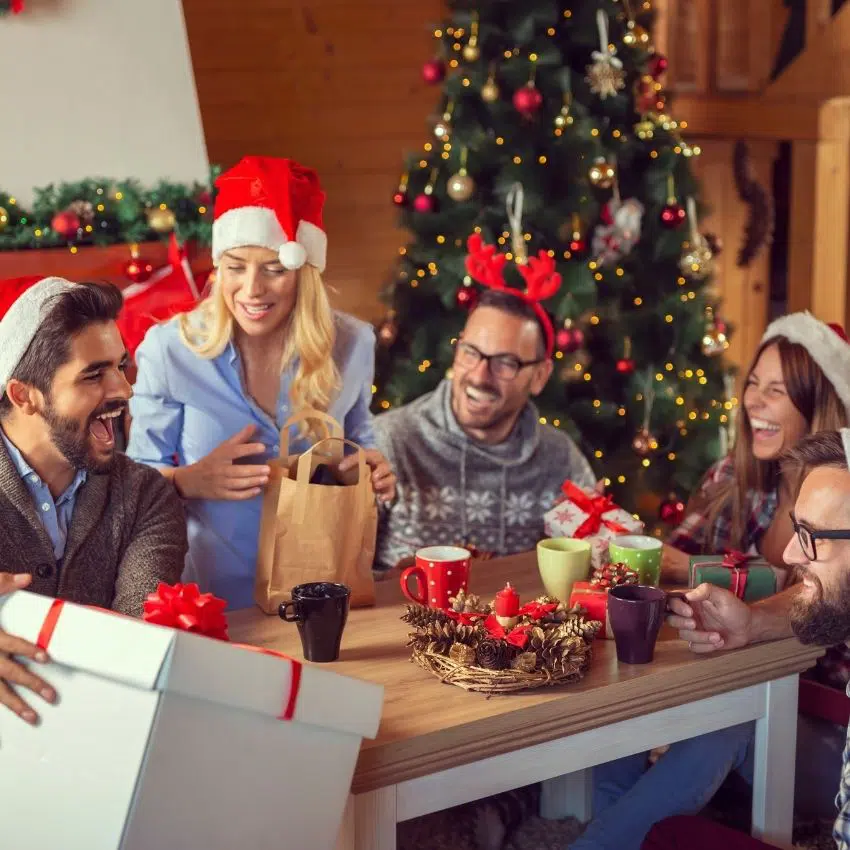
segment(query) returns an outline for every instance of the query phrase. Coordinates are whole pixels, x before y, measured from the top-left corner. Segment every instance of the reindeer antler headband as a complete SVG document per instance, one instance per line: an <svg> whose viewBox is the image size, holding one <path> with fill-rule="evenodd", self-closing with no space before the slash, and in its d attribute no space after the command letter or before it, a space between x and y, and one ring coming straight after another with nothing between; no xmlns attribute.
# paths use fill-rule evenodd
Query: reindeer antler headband
<svg viewBox="0 0 850 850"><path fill-rule="evenodd" d="M485 243L479 233L473 233L467 241L468 253L465 264L468 274L479 283L489 288L511 294L528 304L533 308L544 330L547 356L551 356L554 348L554 328L548 314L540 302L552 297L561 286L561 275L556 272L554 259L544 250L539 251L537 257L526 258L524 242L521 231L522 188L518 183L508 196L508 216L511 227L514 251L519 272L527 285L524 291L507 285L504 278L504 268L508 257L497 250L496 246Z"/></svg>

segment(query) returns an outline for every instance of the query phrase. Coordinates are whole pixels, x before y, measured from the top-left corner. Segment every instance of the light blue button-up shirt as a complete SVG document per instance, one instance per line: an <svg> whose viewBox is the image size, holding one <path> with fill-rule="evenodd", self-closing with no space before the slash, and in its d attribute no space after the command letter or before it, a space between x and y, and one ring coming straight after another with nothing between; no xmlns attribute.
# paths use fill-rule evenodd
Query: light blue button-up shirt
<svg viewBox="0 0 850 850"><path fill-rule="evenodd" d="M79 488L85 483L87 476L86 470L78 470L72 482L55 502L48 487L31 467L17 448L0 428L0 435L10 458L32 496L37 513L51 541L57 562L63 558L68 534Z"/></svg>
<svg viewBox="0 0 850 850"><path fill-rule="evenodd" d="M282 374L277 413L274 420L249 397L244 389L241 364L237 349L231 344L220 356L206 361L189 350L180 339L177 321L152 327L136 353L138 373L130 406L132 425L127 454L135 460L158 468L194 464L250 423L257 427L253 441L263 443L267 450L265 460L280 455L280 429L293 413L289 406L289 389L294 367ZM191 500L186 504L189 544L184 581L196 581L203 592L211 592L227 601L230 610L254 605L254 584L262 501L261 496L247 501ZM370 410L374 372L375 333L370 325L339 312L335 317L337 330L334 359L341 377L341 388L329 406L328 413L343 425L345 437L367 449L376 447ZM290 434L290 454L304 452L310 446L293 428Z"/></svg>

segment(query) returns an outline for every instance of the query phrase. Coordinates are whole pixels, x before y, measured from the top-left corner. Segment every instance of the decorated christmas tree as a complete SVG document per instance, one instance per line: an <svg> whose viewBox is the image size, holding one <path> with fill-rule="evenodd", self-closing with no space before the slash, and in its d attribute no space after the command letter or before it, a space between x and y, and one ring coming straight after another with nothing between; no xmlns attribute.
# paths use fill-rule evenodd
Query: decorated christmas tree
<svg viewBox="0 0 850 850"><path fill-rule="evenodd" d="M716 245L700 231L697 186L690 163L700 150L687 142L665 104L663 84L667 61L653 46L650 0L583 0L579 2L483 0L473 3L453 0L450 19L434 29L435 55L422 69L424 84L434 85L438 108L422 152L409 156L393 200L412 239L400 252L398 267L386 294L388 313L380 325L376 413L403 404L434 388L451 367L454 343L479 290L468 261L470 235L507 256L502 271L507 285L524 288L520 266L553 261L562 285L544 304L556 327L555 373L537 402L542 420L574 436L618 502L648 520L676 521L683 499L724 449L733 403L727 396L729 381L722 354L728 344L711 283Z"/></svg>

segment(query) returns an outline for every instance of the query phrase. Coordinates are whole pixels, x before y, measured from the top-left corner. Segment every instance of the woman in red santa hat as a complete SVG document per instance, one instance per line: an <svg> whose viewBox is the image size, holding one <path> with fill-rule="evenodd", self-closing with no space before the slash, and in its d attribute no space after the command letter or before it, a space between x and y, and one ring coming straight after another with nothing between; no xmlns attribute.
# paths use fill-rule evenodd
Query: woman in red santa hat
<svg viewBox="0 0 850 850"><path fill-rule="evenodd" d="M132 424L128 455L158 468L172 481L187 505L190 547L184 578L227 600L230 608L252 606L261 510L261 493L270 473L268 460L279 455L281 427L295 414L311 408L326 412L343 425L345 437L365 448L375 491L381 500L394 497L395 476L375 446L370 409L374 368L374 334L371 325L331 309L323 279L327 240L321 216L325 198L315 172L287 159L247 157L218 179L211 253L217 270L211 293L195 310L150 330L137 352L138 376L131 408ZM290 453L303 452L315 436L325 433L315 422L290 429Z"/></svg>
<svg viewBox="0 0 850 850"><path fill-rule="evenodd" d="M808 434L845 427L850 420L850 345L842 328L825 324L808 313L795 313L776 320L766 330L745 380L733 451L711 468L689 504L683 521L670 537L664 551L664 578L671 583L688 583L689 554L719 554L731 549L759 554L775 567L781 588L787 576L782 554L795 532L790 515L794 505L796 481L784 476L780 456ZM594 768L594 818L583 835L570 850L610 848L638 850L646 833L656 822L673 815L697 812L707 804L731 770L738 770L751 781L752 766L750 758L753 729L751 722L676 743L647 771L647 753L640 753ZM843 666L846 685L846 665L835 658L831 671ZM841 770L838 757L834 769Z"/></svg>

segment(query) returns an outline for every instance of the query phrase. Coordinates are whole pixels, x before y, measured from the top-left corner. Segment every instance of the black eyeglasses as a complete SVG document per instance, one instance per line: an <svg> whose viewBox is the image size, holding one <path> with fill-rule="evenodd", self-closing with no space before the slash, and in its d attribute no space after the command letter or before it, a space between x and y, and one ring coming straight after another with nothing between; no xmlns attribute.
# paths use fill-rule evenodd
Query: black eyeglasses
<svg viewBox="0 0 850 850"><path fill-rule="evenodd" d="M850 540L850 529L828 530L813 530L800 523L791 511L790 516L792 525L804 554L809 561L817 561L816 539L837 540Z"/></svg>
<svg viewBox="0 0 850 850"><path fill-rule="evenodd" d="M475 369L482 360L487 362L488 369L494 377L504 380L511 380L515 378L521 369L544 362L543 359L524 361L510 354L501 354L487 355L471 344L459 341L456 351L456 364L465 369Z"/></svg>

